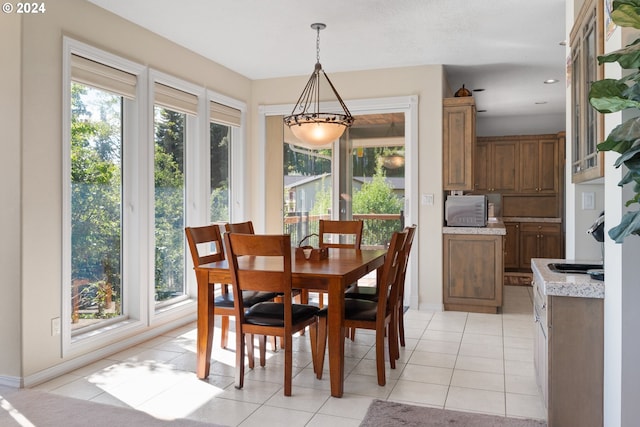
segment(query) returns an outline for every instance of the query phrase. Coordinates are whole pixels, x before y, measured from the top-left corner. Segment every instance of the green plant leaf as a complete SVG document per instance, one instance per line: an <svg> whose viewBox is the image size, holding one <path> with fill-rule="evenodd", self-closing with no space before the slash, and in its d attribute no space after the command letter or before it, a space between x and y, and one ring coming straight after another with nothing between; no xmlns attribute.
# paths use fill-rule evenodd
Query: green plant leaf
<svg viewBox="0 0 640 427"><path fill-rule="evenodd" d="M621 1L617 2L614 2L614 6L611 15L612 20L619 26L637 28L635 29L640 29L639 9L640 7L635 1Z"/></svg>
<svg viewBox="0 0 640 427"><path fill-rule="evenodd" d="M617 126L611 131L606 140L598 145L597 148L600 151L614 151L620 153L627 151L637 140L640 135L640 117L634 117Z"/></svg>
<svg viewBox="0 0 640 427"><path fill-rule="evenodd" d="M630 160L633 160L634 156L638 155L640 152L640 145L636 144L635 144L627 150L621 154L614 164L614 166L618 167L622 164Z"/></svg>
<svg viewBox="0 0 640 427"><path fill-rule="evenodd" d="M637 39L632 43L620 49L598 57L599 64L617 62L624 68L631 69L635 69L640 68L640 39Z"/></svg>
<svg viewBox="0 0 640 427"><path fill-rule="evenodd" d="M640 108L640 102L626 98L625 93L629 87L626 84L614 79L603 79L592 84L589 94L589 102L595 109L602 113L610 113L620 111L629 108Z"/></svg>
<svg viewBox="0 0 640 427"><path fill-rule="evenodd" d="M620 224L614 227L608 231L609 237L613 239L617 243L623 243L624 239L628 236L633 234L636 235L640 235L640 211L632 211L625 213L621 220Z"/></svg>

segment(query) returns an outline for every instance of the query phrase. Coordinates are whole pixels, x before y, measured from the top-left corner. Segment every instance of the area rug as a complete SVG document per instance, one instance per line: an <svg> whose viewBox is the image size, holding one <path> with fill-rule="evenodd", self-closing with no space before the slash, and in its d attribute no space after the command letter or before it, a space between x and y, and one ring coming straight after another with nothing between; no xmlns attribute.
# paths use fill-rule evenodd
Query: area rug
<svg viewBox="0 0 640 427"><path fill-rule="evenodd" d="M194 427L215 426L215 424L204 423L186 419L164 420L158 419L146 413L132 409L82 400L34 390L12 388L0 386L0 426L5 427L126 427Z"/></svg>
<svg viewBox="0 0 640 427"><path fill-rule="evenodd" d="M388 401L374 400L371 404L360 426L365 427L405 426L436 427L546 427L546 421L510 418L480 414L446 410L441 409L417 406Z"/></svg>

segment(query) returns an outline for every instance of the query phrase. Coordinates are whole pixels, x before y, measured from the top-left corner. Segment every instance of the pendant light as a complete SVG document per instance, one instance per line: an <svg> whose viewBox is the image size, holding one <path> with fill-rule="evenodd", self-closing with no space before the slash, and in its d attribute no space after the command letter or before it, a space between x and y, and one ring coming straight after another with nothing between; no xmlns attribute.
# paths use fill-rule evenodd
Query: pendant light
<svg viewBox="0 0 640 427"><path fill-rule="evenodd" d="M294 108L291 115L284 117L284 122L298 139L307 144L315 146L324 146L339 138L347 128L353 124L353 118L345 104L321 66L319 58L319 32L327 26L322 23L314 23L310 27L317 31L316 46L317 60L314 70ZM320 111L320 92L321 74L325 79L338 101L342 111L338 112L326 111Z"/></svg>

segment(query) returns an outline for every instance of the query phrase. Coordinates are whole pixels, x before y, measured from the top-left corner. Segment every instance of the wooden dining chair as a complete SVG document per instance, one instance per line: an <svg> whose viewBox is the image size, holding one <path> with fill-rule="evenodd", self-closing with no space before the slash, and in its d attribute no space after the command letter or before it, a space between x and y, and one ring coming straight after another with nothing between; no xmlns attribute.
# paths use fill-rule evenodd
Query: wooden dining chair
<svg viewBox="0 0 640 427"><path fill-rule="evenodd" d="M408 232L402 231L393 234L379 279L379 295L377 301L354 299L345 299L344 324L345 328L361 328L375 331L376 360L378 384L383 387L386 383L384 352L384 337L388 336L389 359L391 368L395 369L399 351L398 347L397 330L394 323L397 312L398 285L397 276L403 263L402 254L402 248ZM318 338L316 376L321 379L323 367L327 335L327 309L323 308L318 314Z"/></svg>
<svg viewBox="0 0 640 427"><path fill-rule="evenodd" d="M403 254L403 263L398 274L397 280L399 281L398 286L398 292L397 323L398 335L401 347L405 347L404 320L404 296L405 278L411 249L417 225L405 227L403 231L407 232L407 237L402 248ZM378 290L377 286L356 286L347 290L344 297L352 299L364 299L373 301L377 301L378 297ZM351 330L350 335L351 339L355 340L355 331Z"/></svg>
<svg viewBox="0 0 640 427"><path fill-rule="evenodd" d="M196 227L185 227L185 231L190 252L192 257L194 268L206 264L223 260L225 259L220 229L217 225L213 224L211 225ZM221 315L221 348L227 348L229 325L229 316L235 316L234 305L234 294L229 292L228 287L229 284L221 284L221 293L214 300L214 315ZM249 307L257 303L272 300L278 295L274 292L260 292L252 291L242 293L242 300L244 305ZM204 297L199 295L199 298Z"/></svg>
<svg viewBox="0 0 640 427"><path fill-rule="evenodd" d="M347 248L360 249L361 245L363 229L363 220L325 220L319 219L319 244L320 248ZM324 293L320 292L318 299L318 304L321 309L324 305Z"/></svg>
<svg viewBox="0 0 640 427"><path fill-rule="evenodd" d="M231 232L247 234L255 234L253 223L249 220L244 222L234 223L225 223L225 232Z"/></svg>
<svg viewBox="0 0 640 427"><path fill-rule="evenodd" d="M236 332L236 371L235 384L236 388L242 388L244 381L244 351L246 342L249 359L253 358L253 346L251 338L252 334L259 335L262 344L266 335L280 336L284 344L285 357L284 376L284 396L291 396L292 386L293 349L292 342L293 334L303 330L309 325L313 365L315 371L317 364L316 358L317 340L317 319L318 307L302 304L293 304L292 293L292 280L291 243L289 235L258 235L225 233L225 241L234 292L253 291L282 293L284 302L265 302L256 304L250 307L245 307L242 300L237 300L234 307L237 319ZM264 356L262 347L260 358ZM245 334L249 339L245 341Z"/></svg>

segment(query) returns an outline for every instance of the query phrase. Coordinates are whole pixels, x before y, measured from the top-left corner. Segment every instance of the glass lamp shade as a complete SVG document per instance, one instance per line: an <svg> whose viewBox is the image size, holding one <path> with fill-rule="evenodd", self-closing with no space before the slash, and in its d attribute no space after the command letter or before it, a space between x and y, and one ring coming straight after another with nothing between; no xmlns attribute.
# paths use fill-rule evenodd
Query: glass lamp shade
<svg viewBox="0 0 640 427"><path fill-rule="evenodd" d="M333 123L309 121L290 125L290 128L293 134L300 140L308 144L318 146L325 146L339 138L344 133L346 126L339 123Z"/></svg>

